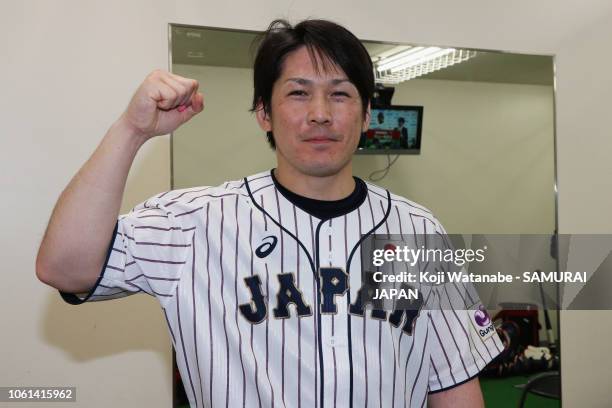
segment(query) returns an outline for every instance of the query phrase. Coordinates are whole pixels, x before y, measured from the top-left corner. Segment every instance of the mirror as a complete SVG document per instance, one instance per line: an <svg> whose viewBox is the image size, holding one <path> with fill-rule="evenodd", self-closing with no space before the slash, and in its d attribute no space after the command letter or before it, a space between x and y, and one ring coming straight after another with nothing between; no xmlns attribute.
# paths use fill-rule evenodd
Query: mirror
<svg viewBox="0 0 612 408"><path fill-rule="evenodd" d="M420 147L418 154L378 154L356 155L353 162L354 175L377 184L429 208L443 224L449 234L555 234L556 228L554 101L554 80L553 57L478 50L461 50L475 54L467 60L400 83L386 86L394 87L391 105L423 107ZM275 167L275 156L251 112L253 43L257 33L251 32L170 24L172 73L198 80L205 99L205 111L172 134L172 189L199 186L215 186L229 180L235 180ZM511 387L521 379L481 379L487 405L496 406L496 386ZM407 44L362 41L373 59ZM551 311L552 331L558 334L557 311ZM543 314L540 309L540 339L546 339ZM391 140L395 128L388 128Z"/></svg>

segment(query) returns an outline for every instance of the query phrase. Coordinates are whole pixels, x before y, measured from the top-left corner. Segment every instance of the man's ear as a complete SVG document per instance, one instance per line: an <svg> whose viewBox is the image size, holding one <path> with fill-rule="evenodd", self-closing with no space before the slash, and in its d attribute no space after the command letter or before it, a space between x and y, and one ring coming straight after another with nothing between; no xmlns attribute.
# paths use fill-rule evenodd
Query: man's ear
<svg viewBox="0 0 612 408"><path fill-rule="evenodd" d="M263 131L268 132L272 131L272 129L270 117L269 113L266 113L266 112L261 101L257 106L256 113L256 118L258 123L260 127Z"/></svg>
<svg viewBox="0 0 612 408"><path fill-rule="evenodd" d="M371 116L371 106L369 102L365 113L364 120L362 126L362 132L366 132L368 130L370 122Z"/></svg>

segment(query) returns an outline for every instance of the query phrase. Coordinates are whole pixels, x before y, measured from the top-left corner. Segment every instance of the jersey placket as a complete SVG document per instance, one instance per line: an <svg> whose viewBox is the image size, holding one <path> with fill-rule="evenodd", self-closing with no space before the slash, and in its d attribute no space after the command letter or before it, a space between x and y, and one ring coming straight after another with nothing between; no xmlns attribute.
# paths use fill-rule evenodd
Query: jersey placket
<svg viewBox="0 0 612 408"><path fill-rule="evenodd" d="M320 407L334 407L341 403L349 392L349 368L347 333L348 304L346 293L348 289L343 293L332 296L336 311L332 313L325 313L323 309L324 297L324 278L322 272L323 268L334 269L333 274L346 274L346 261L344 243L344 229L342 216L330 220L320 221L317 230L318 244L317 251L319 286L321 301L320 305L321 345L320 349L323 355L323 364L324 398L321 402ZM328 283L340 285L340 279L331 278ZM348 286L348 276L345 280Z"/></svg>

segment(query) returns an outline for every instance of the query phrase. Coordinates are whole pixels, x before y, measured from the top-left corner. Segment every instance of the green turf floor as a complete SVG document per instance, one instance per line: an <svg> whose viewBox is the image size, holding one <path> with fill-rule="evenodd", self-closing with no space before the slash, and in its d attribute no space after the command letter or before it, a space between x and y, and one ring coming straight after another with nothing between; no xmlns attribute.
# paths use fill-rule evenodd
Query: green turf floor
<svg viewBox="0 0 612 408"><path fill-rule="evenodd" d="M526 384L528 376L514 376L512 377L497 379L485 378L481 378L480 382L485 402L486 408L517 408L520 398L522 390L514 386L518 384ZM538 396L530 393L526 400L525 408L556 408L560 407L560 401Z"/></svg>

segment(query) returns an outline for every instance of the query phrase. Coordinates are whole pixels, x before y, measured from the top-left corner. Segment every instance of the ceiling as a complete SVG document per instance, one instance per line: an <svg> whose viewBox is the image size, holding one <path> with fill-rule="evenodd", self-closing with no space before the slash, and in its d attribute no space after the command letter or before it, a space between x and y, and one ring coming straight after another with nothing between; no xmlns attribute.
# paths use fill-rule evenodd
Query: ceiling
<svg viewBox="0 0 612 408"><path fill-rule="evenodd" d="M173 64L220 66L240 68L251 68L255 51L254 42L258 33L180 26L173 25L172 30L172 52ZM483 52L479 51L476 57L462 63L419 77L425 79L488 82L528 84L537 85L553 85L553 60L551 56L529 55L498 52ZM366 48L373 55L397 45L363 41Z"/></svg>

